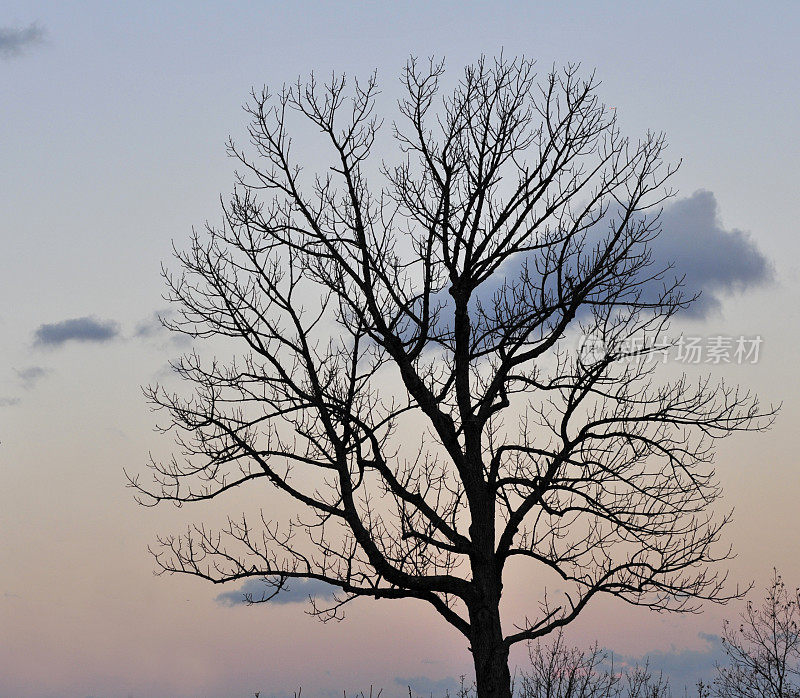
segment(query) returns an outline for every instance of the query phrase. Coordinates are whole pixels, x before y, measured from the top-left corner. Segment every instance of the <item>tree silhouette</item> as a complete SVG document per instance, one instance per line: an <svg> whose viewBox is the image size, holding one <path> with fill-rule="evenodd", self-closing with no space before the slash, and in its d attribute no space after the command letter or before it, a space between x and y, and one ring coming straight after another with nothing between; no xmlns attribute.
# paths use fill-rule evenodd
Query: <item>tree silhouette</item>
<svg viewBox="0 0 800 698"><path fill-rule="evenodd" d="M672 698L668 680L661 674L656 674L650 670L648 663L631 667L615 668L613 654L599 647L597 643L585 650L567 645L560 628L549 643L545 644L539 639L529 645L530 667L519 675L520 698Z"/></svg>
<svg viewBox="0 0 800 698"><path fill-rule="evenodd" d="M727 666L718 667L718 676L715 682L715 695L724 698L800 698L800 589L788 590L781 576L775 570L760 608L749 600L737 624L725 623L723 631L723 646L729 661Z"/></svg>
<svg viewBox="0 0 800 698"><path fill-rule="evenodd" d="M470 65L445 96L443 64L410 60L402 75L404 94L391 132L400 156L395 164L374 164L373 148L379 135L376 76L350 86L342 76L322 85L315 79L252 95L249 150L228 146L243 168L220 224L194 233L188 250L175 252L182 270L164 273L177 315L164 324L195 339L229 339L230 358L205 361L194 351L175 362L174 369L194 390L186 398L153 385L146 393L177 436L182 457L152 464L154 483L130 478L142 503L204 501L261 479L297 504L298 514L282 524L265 515L229 519L222 531L195 524L183 535L161 537L154 554L161 569L223 582L263 576L268 600L294 578L320 580L339 590L331 603L314 602L312 611L325 619L339 617L345 604L358 597L419 599L432 605L470 644L480 698L509 695L508 651L513 643L538 638L569 623L599 594L658 609L692 611L700 599L726 600L722 576L709 566L728 555L714 546L727 519L709 509L720 493L711 465L713 440L735 431L765 428L771 415L749 394L709 380L656 383L654 355L671 316L690 303L668 270L654 267L649 245L659 232L658 211L674 168L663 162L664 135L648 134L636 143L622 136L612 111L600 104L594 80L570 65L537 81L531 61L499 58ZM530 615L501 625L500 603L505 572L512 560L542 588L550 573L563 591L534 603ZM301 168L290 133L301 129L325 164L315 176ZM574 350L577 336L592 336L591 352Z"/></svg>

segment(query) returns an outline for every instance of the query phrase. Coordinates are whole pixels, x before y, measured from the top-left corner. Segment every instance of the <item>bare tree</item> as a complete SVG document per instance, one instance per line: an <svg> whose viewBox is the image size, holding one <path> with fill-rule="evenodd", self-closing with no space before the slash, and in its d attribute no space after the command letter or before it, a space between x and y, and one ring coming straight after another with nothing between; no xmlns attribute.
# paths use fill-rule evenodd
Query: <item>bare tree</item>
<svg viewBox="0 0 800 698"><path fill-rule="evenodd" d="M647 665L621 669L614 666L613 655L596 644L586 650L570 647L566 643L563 634L560 629L548 644L539 639L529 645L530 667L519 675L520 698L671 698L668 680L660 674L654 674Z"/></svg>
<svg viewBox="0 0 800 698"><path fill-rule="evenodd" d="M725 623L723 631L723 646L729 661L728 666L718 667L718 675L715 681L715 695L726 698L800 698L800 589L788 590L782 578L775 569L763 602L759 608L749 600L738 624Z"/></svg>
<svg viewBox="0 0 800 698"><path fill-rule="evenodd" d="M624 137L596 94L596 84L572 65L537 81L531 61L501 59L473 64L445 95L443 64L409 61L402 77L404 93L392 134L401 154L396 164L371 164L381 122L375 114L377 79L302 83L252 95L251 151L229 144L243 168L221 224L195 233L187 250L176 252L182 270L165 275L178 316L165 325L194 338L226 338L241 352L207 362L191 352L173 366L194 391L188 399L152 386L148 398L169 416L163 428L176 432L182 457L152 464L154 483L130 479L143 503L204 501L261 479L298 504L298 515L282 525L266 515L230 519L222 531L194 524L185 535L161 537L155 555L159 568L224 582L262 576L269 586L262 602L297 577L325 582L338 590L333 602L311 608L323 618L338 617L346 603L358 597L425 600L467 639L474 659L478 696L509 697L508 652L513 643L535 639L569 623L597 596L608 595L656 609L691 611L701 599L724 601L723 576L709 566L728 555L714 546L727 519L710 511L720 492L711 465L713 440L735 431L765 428L770 416L751 395L709 380L656 383L652 357L672 315L690 303L668 270L654 267L649 244L659 232L658 211L674 168L662 162L664 135L648 134L636 143ZM550 573L564 590L560 599L532 607L530 616L501 623L500 604L505 572L515 559L538 580ZM290 133L309 124L320 141L314 157L331 157L315 176L300 167ZM579 334L595 337L594 352L577 353L572 342Z"/></svg>

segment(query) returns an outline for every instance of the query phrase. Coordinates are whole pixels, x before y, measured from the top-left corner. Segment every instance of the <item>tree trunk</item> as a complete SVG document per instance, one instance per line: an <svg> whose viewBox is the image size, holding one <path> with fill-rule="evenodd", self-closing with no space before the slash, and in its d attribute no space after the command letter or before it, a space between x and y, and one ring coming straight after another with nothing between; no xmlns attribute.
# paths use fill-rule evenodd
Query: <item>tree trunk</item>
<svg viewBox="0 0 800 698"><path fill-rule="evenodd" d="M508 663L509 651L503 640L499 606L502 592L502 576L498 569L495 554L495 515L494 502L490 493L479 488L470 499L470 511L472 518L470 533L474 548L471 557L472 584L475 594L467 604L471 631L470 637L476 680L477 698L511 698L511 681ZM479 453L480 435L472 435L475 444L472 468L473 472L483 472ZM466 439L470 436L469 430L465 429Z"/></svg>
<svg viewBox="0 0 800 698"><path fill-rule="evenodd" d="M511 678L508 664L509 652L503 641L498 603L483 605L470 611L470 620L472 628L471 651L473 656L476 680L477 698L511 698Z"/></svg>

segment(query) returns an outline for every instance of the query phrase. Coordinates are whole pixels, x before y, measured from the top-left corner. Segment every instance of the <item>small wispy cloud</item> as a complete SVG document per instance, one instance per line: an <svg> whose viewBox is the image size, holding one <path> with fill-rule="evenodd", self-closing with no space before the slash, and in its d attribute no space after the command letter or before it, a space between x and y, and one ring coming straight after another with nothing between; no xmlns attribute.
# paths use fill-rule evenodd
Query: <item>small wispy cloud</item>
<svg viewBox="0 0 800 698"><path fill-rule="evenodd" d="M39 366L31 366L21 369L15 369L15 372L22 386L27 390L33 389L37 383L49 373L49 369Z"/></svg>
<svg viewBox="0 0 800 698"><path fill-rule="evenodd" d="M161 321L161 317L165 315L168 311L162 312L155 312L148 318L137 323L134 329L134 336L138 338L147 339L162 336L167 332Z"/></svg>
<svg viewBox="0 0 800 698"><path fill-rule="evenodd" d="M40 325L34 333L34 346L49 347L58 347L68 342L73 341L87 343L101 343L109 341L118 337L120 333L119 325L113 320L103 320L88 316L77 318L69 319L54 323Z"/></svg>
<svg viewBox="0 0 800 698"><path fill-rule="evenodd" d="M302 603L308 601L309 597L324 598L332 598L336 589L327 583L317 580L298 579L289 581L286 587L267 603L280 605L294 603ZM254 578L246 581L239 590L220 593L215 599L221 605L230 607L247 604L247 597L257 600L272 593L273 589L261 579Z"/></svg>
<svg viewBox="0 0 800 698"><path fill-rule="evenodd" d="M0 57L8 59L16 57L20 55L31 46L42 43L45 35L44 29L37 23L33 23L27 26L19 28L9 27L0 27Z"/></svg>
<svg viewBox="0 0 800 698"><path fill-rule="evenodd" d="M182 351L188 349L192 343L191 337L177 332L171 331L164 327L163 321L171 319L176 313L170 308L151 313L151 316L137 323L134 329L133 338L153 343L161 348L171 347Z"/></svg>
<svg viewBox="0 0 800 698"><path fill-rule="evenodd" d="M0 397L0 407L8 407L18 405L20 402L20 398L16 397Z"/></svg>

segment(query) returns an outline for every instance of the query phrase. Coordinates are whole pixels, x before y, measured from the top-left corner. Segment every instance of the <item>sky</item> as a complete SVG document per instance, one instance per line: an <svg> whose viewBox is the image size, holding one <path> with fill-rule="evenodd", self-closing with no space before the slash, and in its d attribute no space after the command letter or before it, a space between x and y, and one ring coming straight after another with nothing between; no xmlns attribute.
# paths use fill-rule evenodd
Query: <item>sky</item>
<svg viewBox="0 0 800 698"><path fill-rule="evenodd" d="M742 384L783 408L771 432L736 436L720 444L716 465L734 521L724 534L738 555L729 565L732 581L763 588L776 565L790 584L800 584L800 473L796 445L800 279L796 205L800 197L800 56L795 47L800 24L798 3L644 2L157 3L5 1L0 8L0 632L0 697L156 697L260 695L334 695L382 685L385 698L402 695L409 683L419 692L452 689L470 666L466 645L432 611L411 602L358 602L343 623L322 624L305 614L303 587L273 603L250 607L237 602L242 590L185 578L156 576L147 548L158 533L181 528L204 512L138 507L125 485L123 470L142 471L150 454L167 455L171 444L157 434L140 387L167 377L167 362L188 347L159 329L155 318L166 310L159 268L204 220L219 221L219 197L232 189L234 166L224 153L227 136L243 139L248 119L241 108L251 90L333 70L364 77L377 68L388 110L408 55L443 57L454 73L483 54L527 55L544 68L575 61L597 72L602 100L614 106L625 134L666 131L671 159L681 160L658 254L686 272L688 285L703 291L702 301L681 328L694 337L761 337L758 361L712 365L714 375ZM630 662L648 653L680 683L712 675L723 617L736 617L737 605L688 616L657 615L610 601L591 605L568 633L575 645L599 642ZM527 579L517 579L508 587L509 606L524 609Z"/></svg>

